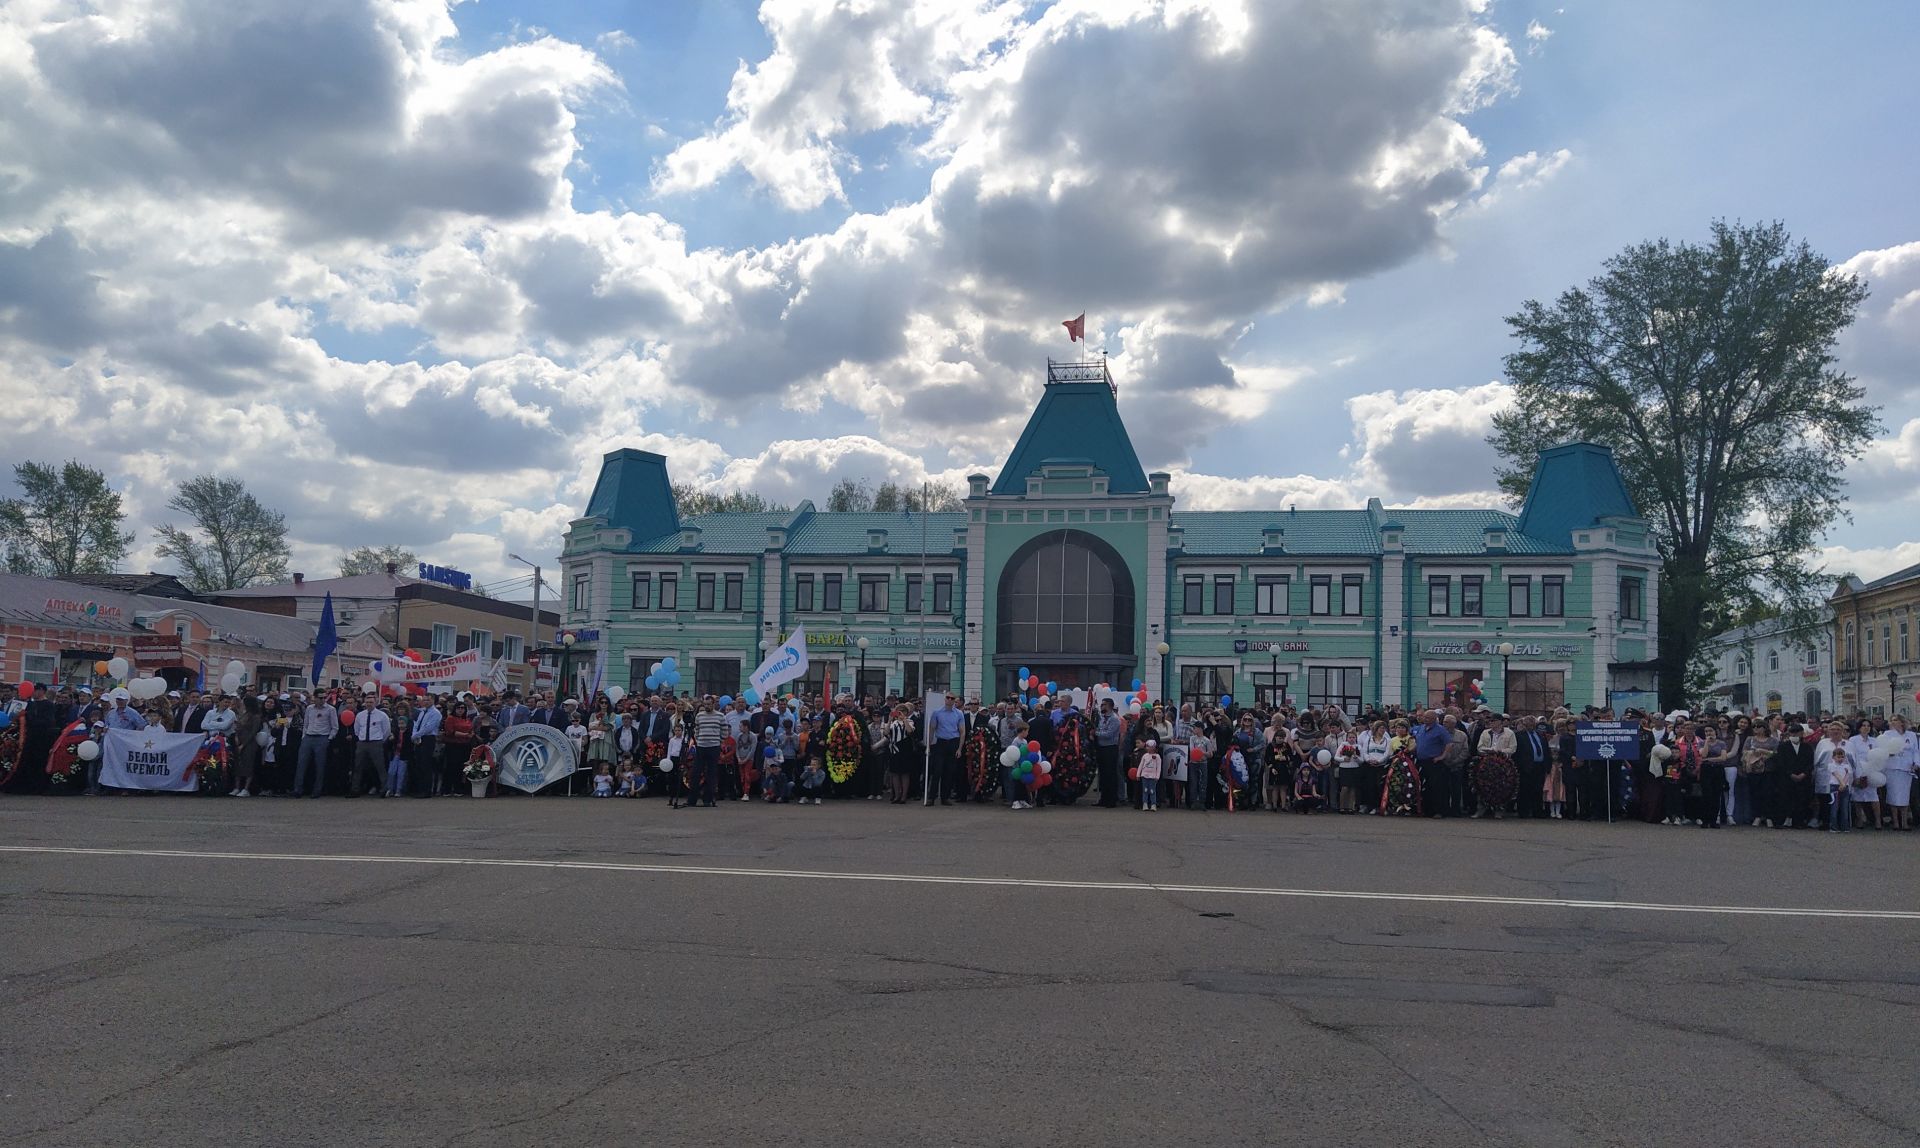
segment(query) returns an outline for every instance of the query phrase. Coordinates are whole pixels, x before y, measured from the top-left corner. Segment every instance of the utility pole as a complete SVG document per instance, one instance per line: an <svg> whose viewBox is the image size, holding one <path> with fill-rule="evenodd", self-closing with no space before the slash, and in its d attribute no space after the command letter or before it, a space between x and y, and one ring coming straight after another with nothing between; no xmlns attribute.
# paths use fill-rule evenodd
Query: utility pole
<svg viewBox="0 0 1920 1148"><path fill-rule="evenodd" d="M527 692L531 693L537 683L537 667L538 633L540 621L540 596L542 585L542 571L540 566L525 559L519 555L510 553L509 558L531 567L533 571L533 594L528 647L524 654L532 660L527 663Z"/></svg>

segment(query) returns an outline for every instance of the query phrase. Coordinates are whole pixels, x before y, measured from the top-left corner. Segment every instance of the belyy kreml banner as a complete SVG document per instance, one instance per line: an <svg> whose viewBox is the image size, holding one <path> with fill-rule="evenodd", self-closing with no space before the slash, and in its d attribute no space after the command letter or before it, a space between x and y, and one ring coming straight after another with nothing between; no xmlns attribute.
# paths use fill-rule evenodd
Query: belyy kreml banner
<svg viewBox="0 0 1920 1148"><path fill-rule="evenodd" d="M102 746L100 784L125 789L192 791L198 789L198 777L192 765L206 739L202 733L166 733L154 729L140 730L107 729Z"/></svg>
<svg viewBox="0 0 1920 1148"><path fill-rule="evenodd" d="M388 656L381 659L376 676L380 682L388 684L423 684L477 681L488 678L492 659L482 657L480 649L474 648L452 656L428 662L415 662L402 657Z"/></svg>
<svg viewBox="0 0 1920 1148"><path fill-rule="evenodd" d="M770 651L767 657L749 677L750 686L759 694L764 695L783 683L804 677L808 671L807 638L802 625L777 647Z"/></svg>

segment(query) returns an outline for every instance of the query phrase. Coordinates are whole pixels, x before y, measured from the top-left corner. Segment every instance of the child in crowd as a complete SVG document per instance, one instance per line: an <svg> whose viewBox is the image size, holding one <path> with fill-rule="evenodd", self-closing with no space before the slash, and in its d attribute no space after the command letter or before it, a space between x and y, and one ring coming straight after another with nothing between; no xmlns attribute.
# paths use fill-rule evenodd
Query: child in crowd
<svg viewBox="0 0 1920 1148"><path fill-rule="evenodd" d="M577 760L582 761L587 760L587 753L588 729L576 716L566 728L564 733L573 743L576 749Z"/></svg>
<svg viewBox="0 0 1920 1148"><path fill-rule="evenodd" d="M1312 761L1305 761L1295 770L1295 785L1294 810L1299 813L1309 814L1319 811L1323 800L1321 781L1324 771L1316 768Z"/></svg>
<svg viewBox="0 0 1920 1148"><path fill-rule="evenodd" d="M800 778L801 793L800 804L806 804L809 800L816 805L821 804L820 793L826 783L826 773L819 760L809 758Z"/></svg>
<svg viewBox="0 0 1920 1148"><path fill-rule="evenodd" d="M1148 740L1138 762L1137 775L1141 785L1142 802L1141 809L1147 811L1157 811L1158 784L1162 771L1162 761L1156 741Z"/></svg>
<svg viewBox="0 0 1920 1148"><path fill-rule="evenodd" d="M740 801L750 801L755 787L759 779L758 765L759 761L759 738L749 726L742 726L735 742L735 756L741 793Z"/></svg>
<svg viewBox="0 0 1920 1148"><path fill-rule="evenodd" d="M764 751L765 773L761 783L765 800L770 803L785 803L790 799L792 783L785 770L786 758L778 744L768 744Z"/></svg>
<svg viewBox="0 0 1920 1148"><path fill-rule="evenodd" d="M594 787L592 796L596 798L610 797L614 795L612 776L606 763L601 763L596 768L594 779Z"/></svg>
<svg viewBox="0 0 1920 1148"><path fill-rule="evenodd" d="M624 797L633 797L640 796L644 789L644 783L638 776L631 761L623 761L620 765L618 795Z"/></svg>

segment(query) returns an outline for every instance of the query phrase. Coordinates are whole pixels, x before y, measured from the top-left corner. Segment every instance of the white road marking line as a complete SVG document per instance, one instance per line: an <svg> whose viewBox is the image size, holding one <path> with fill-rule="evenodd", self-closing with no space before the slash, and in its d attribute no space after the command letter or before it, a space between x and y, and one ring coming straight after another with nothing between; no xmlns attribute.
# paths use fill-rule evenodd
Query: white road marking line
<svg viewBox="0 0 1920 1148"><path fill-rule="evenodd" d="M1134 893L1161 893L1478 905L1585 910L1869 920L1920 921L1920 911L1679 904L1476 895L1115 882L661 865L641 863L482 858L306 854L0 845L0 852L82 856L519 868L705 876L998 887Z"/></svg>

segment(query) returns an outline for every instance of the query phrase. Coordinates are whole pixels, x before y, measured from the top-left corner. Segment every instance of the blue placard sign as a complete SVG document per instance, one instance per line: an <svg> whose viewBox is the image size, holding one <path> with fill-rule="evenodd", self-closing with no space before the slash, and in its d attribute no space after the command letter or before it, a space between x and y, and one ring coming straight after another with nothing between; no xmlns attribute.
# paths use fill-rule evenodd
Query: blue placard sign
<svg viewBox="0 0 1920 1148"><path fill-rule="evenodd" d="M473 588L471 575L456 569L423 563L418 563L418 577L423 580L442 584L463 591L469 591Z"/></svg>
<svg viewBox="0 0 1920 1148"><path fill-rule="evenodd" d="M1623 721L1581 721L1576 723L1575 740L1575 757L1580 760L1635 760L1639 753L1640 728L1637 722Z"/></svg>

